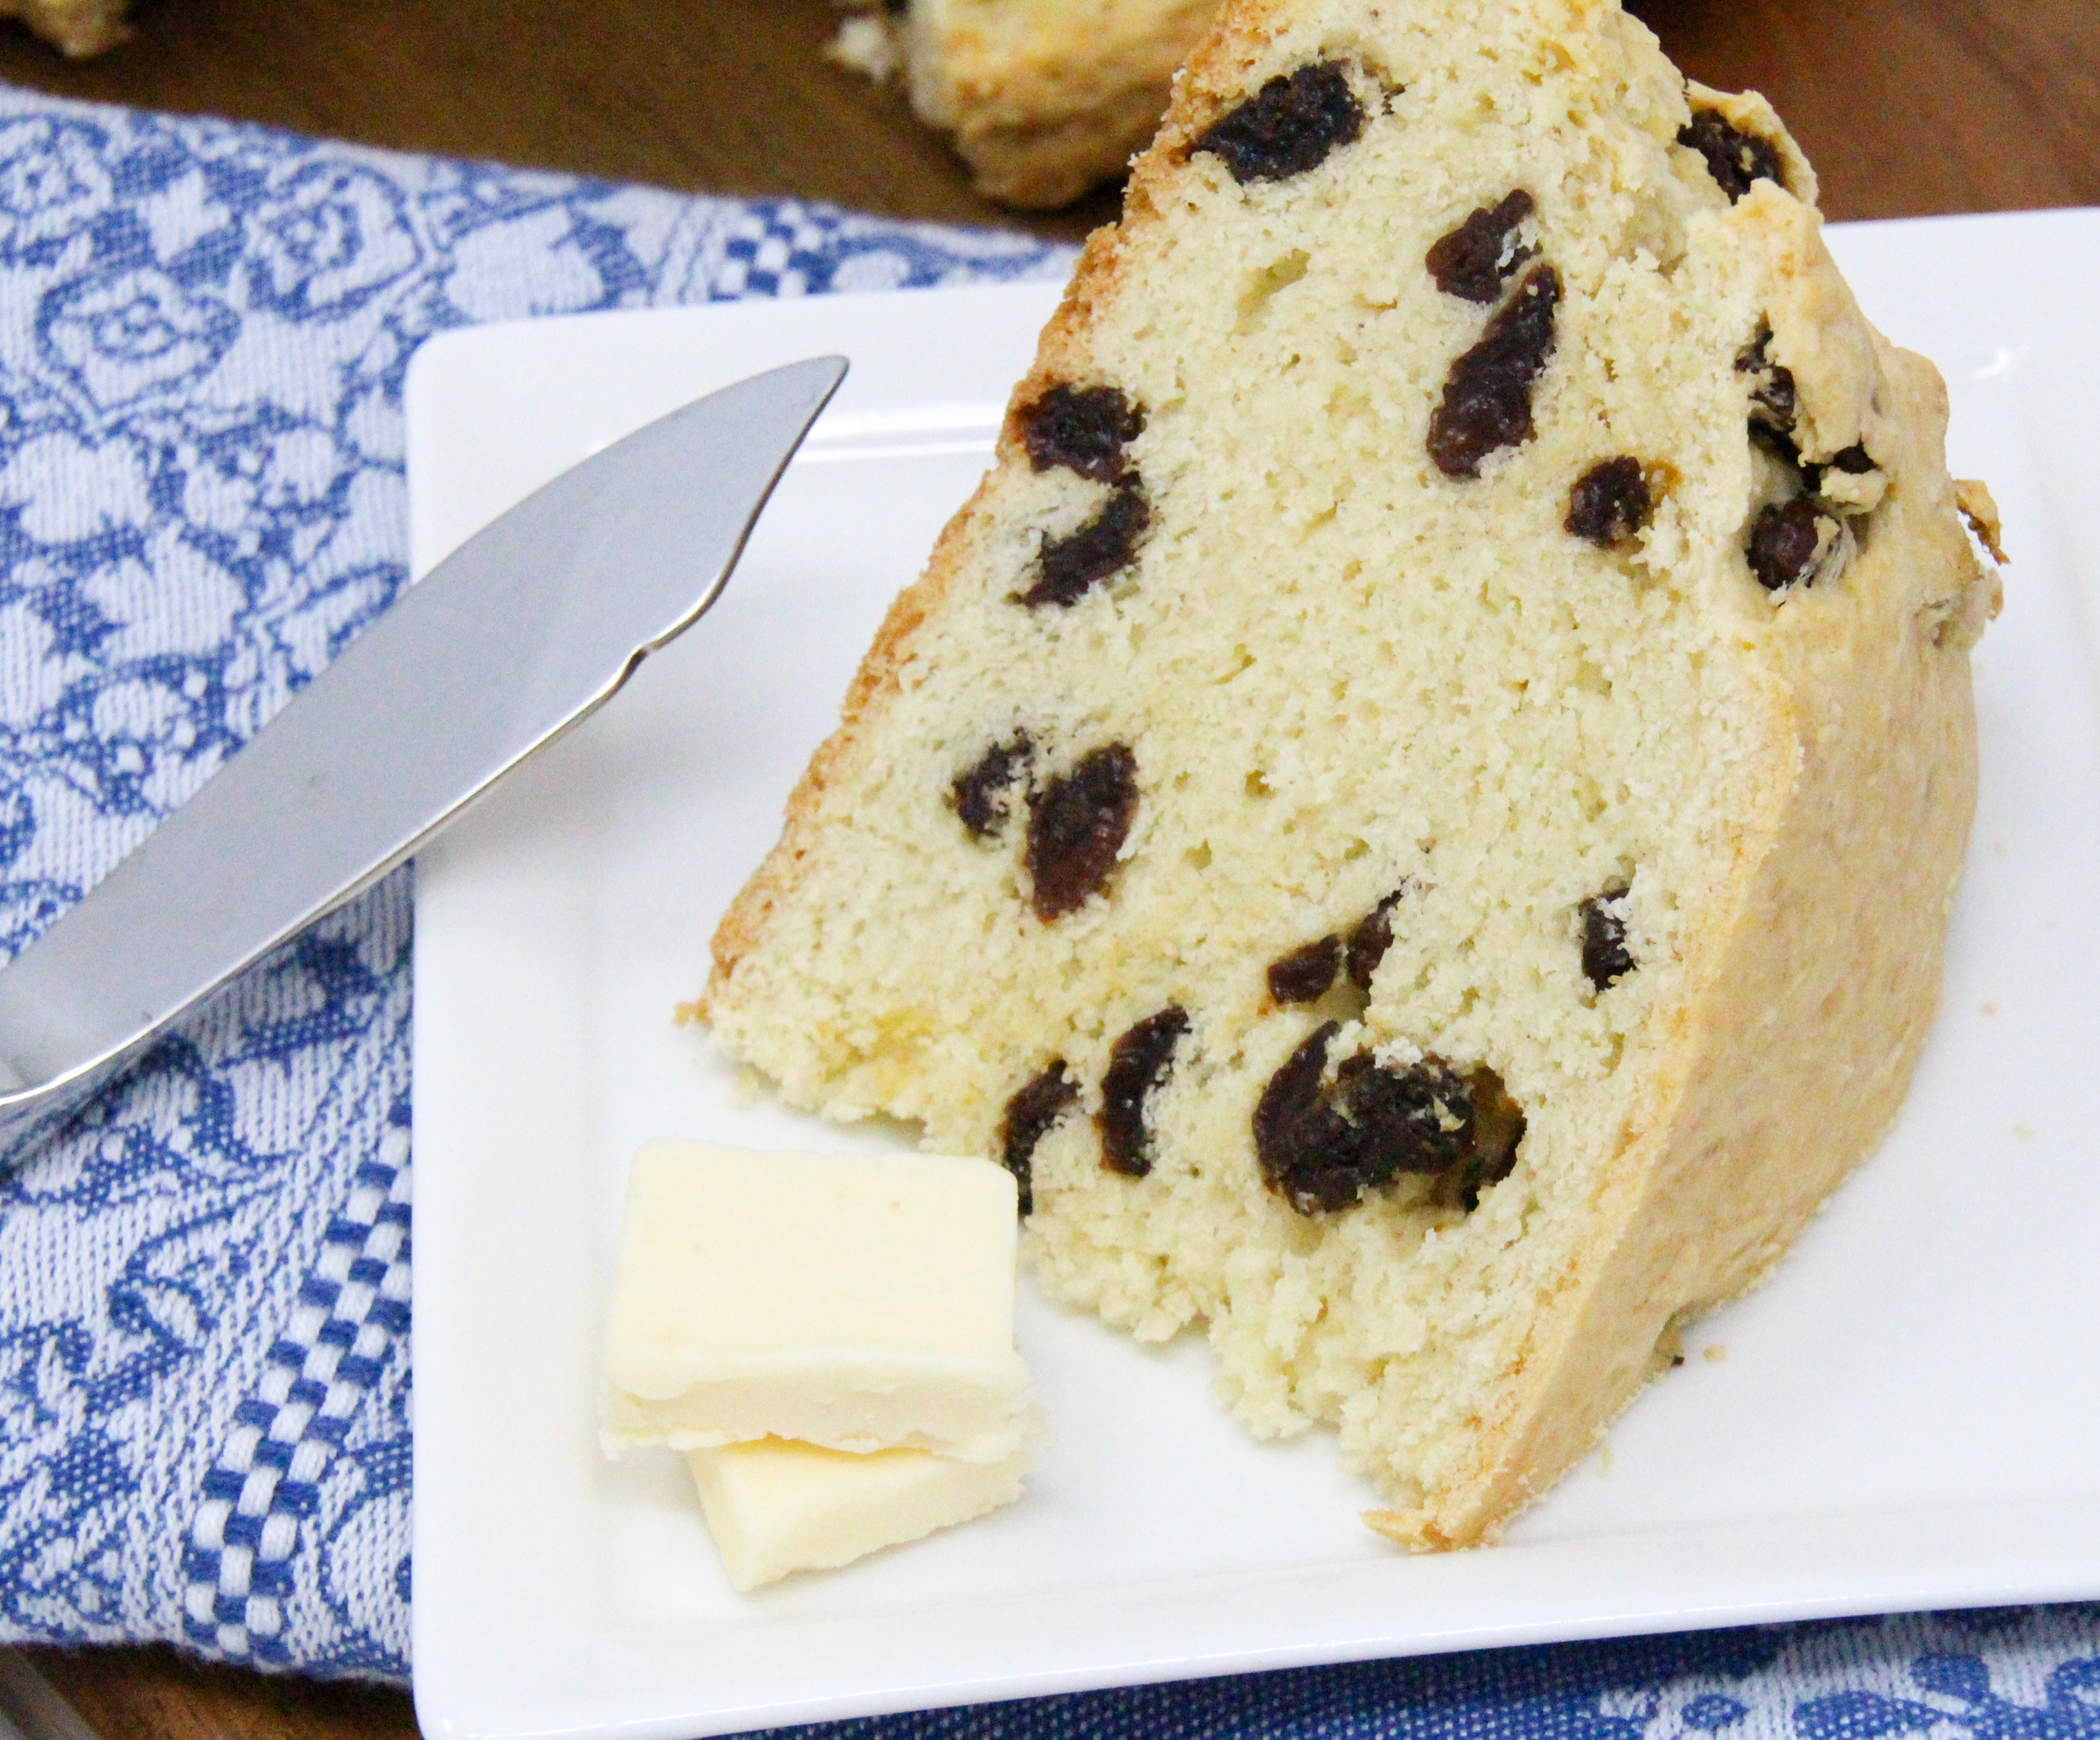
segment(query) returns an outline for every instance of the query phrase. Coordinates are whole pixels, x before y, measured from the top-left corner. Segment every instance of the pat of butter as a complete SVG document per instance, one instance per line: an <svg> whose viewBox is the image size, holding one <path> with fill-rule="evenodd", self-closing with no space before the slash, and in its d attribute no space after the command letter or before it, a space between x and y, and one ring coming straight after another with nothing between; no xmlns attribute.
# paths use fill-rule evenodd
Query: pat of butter
<svg viewBox="0 0 2100 1740"><path fill-rule="evenodd" d="M993 1463L968 1463L920 1450L900 1449L857 1455L777 1439L689 1451L688 1463L728 1580L744 1592L798 1571L839 1567L883 1547L912 1541L1008 1504L1019 1496L1031 1457L1025 1448Z"/></svg>
<svg viewBox="0 0 2100 1740"><path fill-rule="evenodd" d="M1013 1340L1017 1193L1011 1175L992 1161L924 1155L825 1155L745 1151L701 1142L664 1140L644 1146L632 1173L607 1335L602 1437L609 1451L649 1443L687 1450L777 1436L856 1453L907 1446L979 1463L1001 1463L1016 1452L1033 1417L1032 1388Z"/></svg>

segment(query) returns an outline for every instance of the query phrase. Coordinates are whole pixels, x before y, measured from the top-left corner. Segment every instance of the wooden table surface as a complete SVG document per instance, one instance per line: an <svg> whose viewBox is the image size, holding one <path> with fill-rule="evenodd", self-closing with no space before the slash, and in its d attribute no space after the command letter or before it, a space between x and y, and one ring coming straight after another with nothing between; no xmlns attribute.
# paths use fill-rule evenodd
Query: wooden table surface
<svg viewBox="0 0 2100 1740"><path fill-rule="evenodd" d="M408 150L487 158L711 193L797 194L902 217L1013 226L1073 240L1116 213L1113 189L1065 213L1018 218L979 199L942 145L915 126L902 100L831 63L821 53L836 17L826 0L136 0L137 36L100 61L70 65L11 25L0 29L0 79L89 100L235 116ZM1690 75L1720 89L1758 88L1772 98L1819 170L1825 212L1837 220L2100 203L2100 6L2093 0L1628 0ZM314 1685L199 1665L163 1649L32 1652L37 1664L107 1740L341 1740L416 1733L408 1697L381 1687Z"/></svg>

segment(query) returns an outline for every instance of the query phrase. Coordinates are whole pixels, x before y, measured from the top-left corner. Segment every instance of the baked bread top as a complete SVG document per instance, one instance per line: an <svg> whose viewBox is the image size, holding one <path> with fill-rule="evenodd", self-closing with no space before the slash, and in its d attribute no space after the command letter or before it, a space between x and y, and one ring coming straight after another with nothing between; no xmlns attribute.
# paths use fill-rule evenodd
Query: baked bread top
<svg viewBox="0 0 2100 1740"><path fill-rule="evenodd" d="M898 22L906 86L915 112L949 135L982 193L1024 208L1065 205L1125 170L1132 156L1150 139L1167 104L1172 75L1217 11L1218 0L912 0Z"/></svg>

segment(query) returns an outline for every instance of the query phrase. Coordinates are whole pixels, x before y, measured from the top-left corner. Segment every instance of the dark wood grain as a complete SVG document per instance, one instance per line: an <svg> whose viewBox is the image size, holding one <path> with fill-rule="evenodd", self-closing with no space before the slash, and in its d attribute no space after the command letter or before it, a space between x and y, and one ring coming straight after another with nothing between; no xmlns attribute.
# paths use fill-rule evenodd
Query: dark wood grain
<svg viewBox="0 0 2100 1740"><path fill-rule="evenodd" d="M32 1664L104 1740L413 1740L419 1733L408 1695L393 1688L352 1682L317 1683L285 1676L271 1676L199 1662L165 1647L139 1649L25 1650Z"/></svg>
<svg viewBox="0 0 2100 1740"><path fill-rule="evenodd" d="M686 190L802 196L891 215L943 221L1011 226L1018 221L975 194L951 153L914 122L902 99L824 57L838 15L828 0L304 0L290 11L278 0L144 0L135 39L97 62L70 64L16 27L0 31L0 78L60 94L188 112L212 112L403 149L491 158ZM1074 211L1026 222L1037 234L1076 239L1116 212L1112 193Z"/></svg>
<svg viewBox="0 0 2100 1740"><path fill-rule="evenodd" d="M698 191L794 195L910 218L1019 227L1047 237L1075 238L1115 214L1113 190L1068 212L1021 218L975 196L953 157L914 124L902 101L823 58L836 15L820 0L141 0L135 39L98 62L69 64L15 27L0 29L0 79L64 96L245 119L401 149L491 158ZM1819 170L1828 215L1842 219L2100 203L2100 4L2094 0L1630 0L1691 75L1723 89L1759 88L1774 101ZM39 1665L107 1740L385 1740L416 1732L406 1695L376 1687L315 1684L199 1665L164 1649L36 1652Z"/></svg>
<svg viewBox="0 0 2100 1740"><path fill-rule="evenodd" d="M1819 172L1824 210L1834 219L1852 219L2100 203L2100 6L2093 0L1856 0L1847 5L1805 5L1798 0L1631 0L1630 8L1648 22L1689 75L1723 89L1760 89L1772 100Z"/></svg>
<svg viewBox="0 0 2100 1740"><path fill-rule="evenodd" d="M136 39L98 62L70 64L14 27L0 33L0 78L61 94L190 112L219 113L405 149L481 157L712 193L794 194L906 217L1024 227L1040 235L1074 239L1115 212L1112 191L1068 212L1025 217L1002 212L974 194L951 153L915 124L902 101L823 57L836 16L829 0L306 0L288 16L281 0L144 0ZM1842 7L1788 0L1634 0L1637 10L1691 75L1725 89L1759 88L1774 100L1820 169L1828 214L1845 219L2100 203L2100 7L2089 0L1869 0Z"/></svg>

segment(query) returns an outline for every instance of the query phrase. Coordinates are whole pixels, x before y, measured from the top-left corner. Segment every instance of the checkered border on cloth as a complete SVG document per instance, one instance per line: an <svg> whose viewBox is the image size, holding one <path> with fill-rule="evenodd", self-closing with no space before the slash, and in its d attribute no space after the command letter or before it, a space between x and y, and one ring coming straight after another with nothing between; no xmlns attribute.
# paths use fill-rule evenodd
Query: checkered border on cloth
<svg viewBox="0 0 2100 1740"><path fill-rule="evenodd" d="M794 296L826 288L835 263L835 236L795 202L782 202L777 207L751 208L729 217L713 287L715 296L726 298Z"/></svg>
<svg viewBox="0 0 2100 1740"><path fill-rule="evenodd" d="M273 1344L256 1396L240 1404L225 1449L203 1482L203 1496L184 1556L185 1633L191 1642L234 1657L287 1665L292 1659L282 1637L285 1605L292 1593L300 1524L319 1509L321 1476L410 1320L410 1181L409 1131L398 1123L386 1132L377 1158L358 1167L345 1211L331 1220L314 1274L304 1284L285 1334Z"/></svg>

